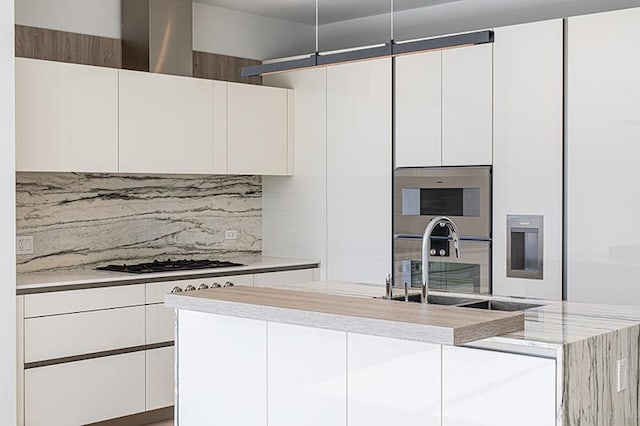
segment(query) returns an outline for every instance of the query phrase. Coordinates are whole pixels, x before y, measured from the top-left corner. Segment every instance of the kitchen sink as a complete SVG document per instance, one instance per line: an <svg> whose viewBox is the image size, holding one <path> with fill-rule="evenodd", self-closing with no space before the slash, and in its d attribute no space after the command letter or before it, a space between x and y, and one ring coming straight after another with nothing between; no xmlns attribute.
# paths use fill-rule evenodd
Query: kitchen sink
<svg viewBox="0 0 640 426"><path fill-rule="evenodd" d="M493 300L485 300L452 296L434 295L428 295L428 304L452 306L468 308L501 311L521 311L532 308L543 306L544 305L518 302L514 302ZM418 303L421 301L421 293L413 293L408 295L408 301ZM405 301L405 296L402 294L393 297L392 300L397 301Z"/></svg>
<svg viewBox="0 0 640 426"><path fill-rule="evenodd" d="M486 310L505 311L520 311L532 308L543 306L539 304L531 304L527 303L513 302L490 300L484 300L473 303L459 305L457 306L468 308L482 309Z"/></svg>

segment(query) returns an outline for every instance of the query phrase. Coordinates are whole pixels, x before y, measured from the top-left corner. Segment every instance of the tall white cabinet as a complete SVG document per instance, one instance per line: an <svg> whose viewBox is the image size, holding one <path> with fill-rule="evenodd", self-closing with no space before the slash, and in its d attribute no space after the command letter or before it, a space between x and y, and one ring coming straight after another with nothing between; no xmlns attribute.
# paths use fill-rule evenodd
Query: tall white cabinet
<svg viewBox="0 0 640 426"><path fill-rule="evenodd" d="M492 163L493 128L492 123L493 83L493 45L485 44L397 57L395 85L396 95L396 167L417 167L487 165Z"/></svg>
<svg viewBox="0 0 640 426"><path fill-rule="evenodd" d="M295 163L296 175L291 179L269 177L264 179L263 207L263 252L268 255L318 258L321 262L321 279L328 279L382 284L391 267L391 59L382 59L329 67L325 69L298 71L265 78L265 83L295 89L295 128L296 142Z"/></svg>
<svg viewBox="0 0 640 426"><path fill-rule="evenodd" d="M275 74L263 78L264 83L273 86L294 89L293 128L296 144L293 160L295 167L295 175L288 177L264 176L263 181L263 212L262 219L263 255L268 256L316 259L320 261L320 278L324 280L327 276L326 242L327 238L326 217L326 196L327 192L326 177L326 68L315 69Z"/></svg>
<svg viewBox="0 0 640 426"><path fill-rule="evenodd" d="M636 53L640 36L640 10L638 8L572 18L568 20L568 78L567 203L567 295L569 300L576 301L622 304L637 304L640 297L640 288L637 281L640 271L640 229L637 225L637 213L640 208L637 184L640 180L638 161L640 155L640 58Z"/></svg>
<svg viewBox="0 0 640 426"><path fill-rule="evenodd" d="M387 274L391 273L391 183L392 177L391 154L391 104L391 59L376 60L330 67L327 68L327 179L328 279L382 284Z"/></svg>
<svg viewBox="0 0 640 426"><path fill-rule="evenodd" d="M118 70L114 69L20 58L16 58L16 151L16 169L20 171L83 172L118 172Z"/></svg>
<svg viewBox="0 0 640 426"><path fill-rule="evenodd" d="M494 108L493 198L493 294L560 300L562 291L563 127L563 22L559 19L495 29L494 58L495 89ZM507 277L507 215L540 215L544 216L543 280Z"/></svg>

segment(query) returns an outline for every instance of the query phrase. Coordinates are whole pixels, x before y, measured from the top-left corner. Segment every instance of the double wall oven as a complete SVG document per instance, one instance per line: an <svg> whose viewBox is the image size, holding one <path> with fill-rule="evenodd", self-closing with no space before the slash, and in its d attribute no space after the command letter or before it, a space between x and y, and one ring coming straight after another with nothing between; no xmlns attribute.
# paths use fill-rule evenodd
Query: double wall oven
<svg viewBox="0 0 640 426"><path fill-rule="evenodd" d="M490 293L491 276L491 167L448 167L444 168L399 168L395 170L394 185L394 260L393 283L400 288L406 284L412 287L420 287L422 267L421 260L422 236L430 220L438 216L447 216L455 222L460 232L460 258L455 258L447 228L437 228L430 242L429 287L435 290L471 293Z"/></svg>

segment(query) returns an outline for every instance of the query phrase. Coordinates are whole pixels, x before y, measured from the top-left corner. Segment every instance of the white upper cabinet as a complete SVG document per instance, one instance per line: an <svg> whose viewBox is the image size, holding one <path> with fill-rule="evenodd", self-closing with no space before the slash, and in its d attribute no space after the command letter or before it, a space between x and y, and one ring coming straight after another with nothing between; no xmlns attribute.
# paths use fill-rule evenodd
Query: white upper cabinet
<svg viewBox="0 0 640 426"><path fill-rule="evenodd" d="M228 174L287 175L293 173L293 135L292 128L293 124L288 114L289 104L293 102L293 93L287 89L234 83L228 83L227 156Z"/></svg>
<svg viewBox="0 0 640 426"><path fill-rule="evenodd" d="M493 134L492 115L493 93L493 44L480 45L444 50L442 54L442 166L463 165L488 165L492 163L492 146Z"/></svg>
<svg viewBox="0 0 640 426"><path fill-rule="evenodd" d="M396 58L395 90L396 148L395 167L422 167L445 166L492 165L493 145L493 45L486 44L404 56Z"/></svg>
<svg viewBox="0 0 640 426"><path fill-rule="evenodd" d="M442 51L396 57L396 85L395 89L396 103L396 167L440 166L442 158L442 90L441 83Z"/></svg>
<svg viewBox="0 0 640 426"><path fill-rule="evenodd" d="M86 172L118 172L118 70L80 65L20 58L16 58L16 167L17 171Z"/></svg>
<svg viewBox="0 0 640 426"><path fill-rule="evenodd" d="M122 70L120 70L119 104L120 130L119 168L120 172L145 173L214 173L213 125L214 119L213 82L208 80Z"/></svg>

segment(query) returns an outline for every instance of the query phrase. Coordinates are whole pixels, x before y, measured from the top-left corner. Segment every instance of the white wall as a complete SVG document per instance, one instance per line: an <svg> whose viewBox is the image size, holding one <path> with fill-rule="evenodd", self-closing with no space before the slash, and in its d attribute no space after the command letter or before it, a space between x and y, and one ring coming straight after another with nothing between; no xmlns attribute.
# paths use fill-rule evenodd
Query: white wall
<svg viewBox="0 0 640 426"><path fill-rule="evenodd" d="M311 53L315 50L315 32L314 27L289 21L226 9L194 2L193 7L193 49L201 51L262 60Z"/></svg>
<svg viewBox="0 0 640 426"><path fill-rule="evenodd" d="M0 404L0 425L16 425L16 317L15 274L15 188L14 91L14 2L5 0L0 2L0 343Z"/></svg>
<svg viewBox="0 0 640 426"><path fill-rule="evenodd" d="M119 38L121 34L120 9L121 0L15 0L15 24L21 25L51 29L62 31L106 37Z"/></svg>

